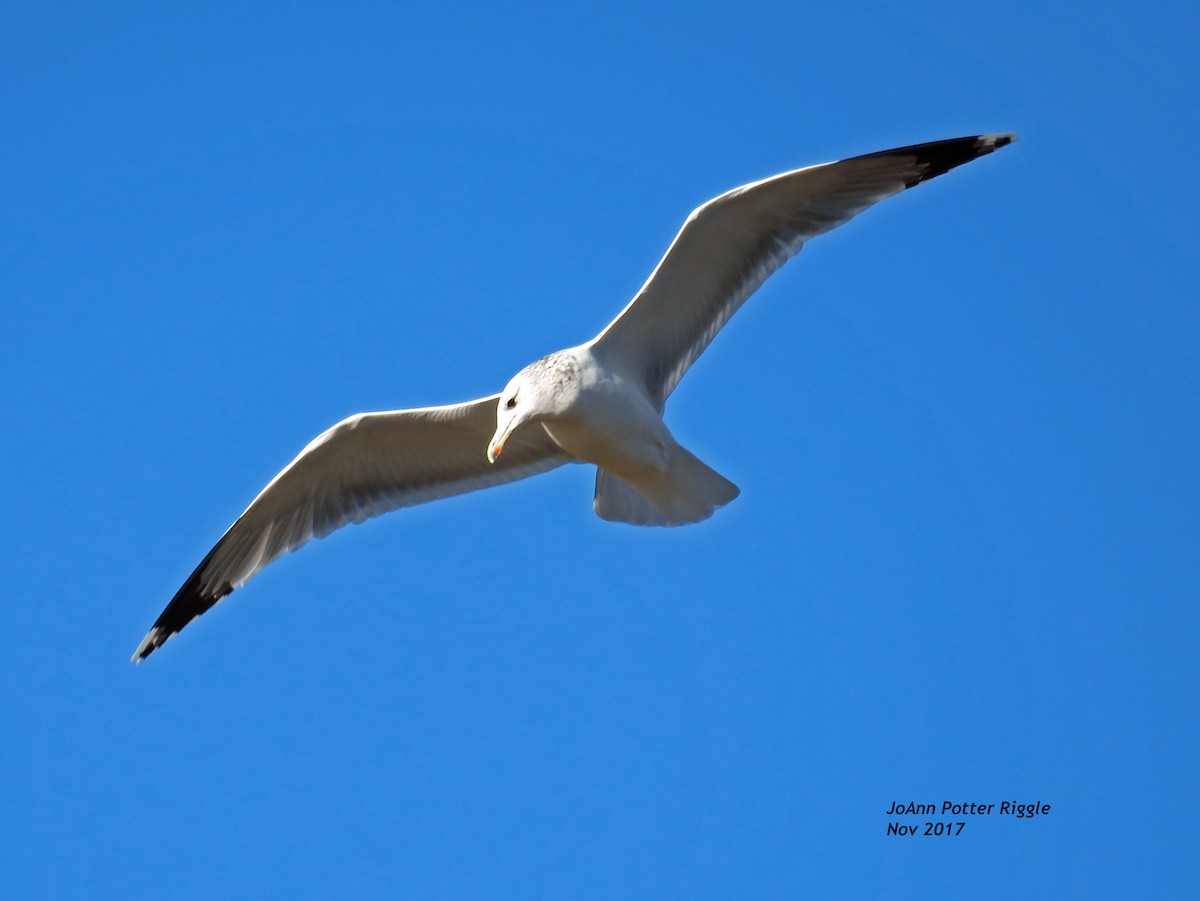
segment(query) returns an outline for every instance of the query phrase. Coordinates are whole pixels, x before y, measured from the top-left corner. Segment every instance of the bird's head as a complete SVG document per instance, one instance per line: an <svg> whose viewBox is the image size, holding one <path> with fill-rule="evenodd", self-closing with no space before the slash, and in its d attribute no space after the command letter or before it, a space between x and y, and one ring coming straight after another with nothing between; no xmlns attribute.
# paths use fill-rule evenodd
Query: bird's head
<svg viewBox="0 0 1200 901"><path fill-rule="evenodd" d="M501 455L510 436L522 425L562 415L569 409L578 391L578 362L571 351L560 351L525 367L509 382L499 396L497 408L497 429L487 448L487 459L493 463Z"/></svg>
<svg viewBox="0 0 1200 901"><path fill-rule="evenodd" d="M487 458L492 464L502 455L505 444L516 429L538 414L537 393L525 378L525 369L509 382L500 395L497 407L497 426L496 431L487 448Z"/></svg>

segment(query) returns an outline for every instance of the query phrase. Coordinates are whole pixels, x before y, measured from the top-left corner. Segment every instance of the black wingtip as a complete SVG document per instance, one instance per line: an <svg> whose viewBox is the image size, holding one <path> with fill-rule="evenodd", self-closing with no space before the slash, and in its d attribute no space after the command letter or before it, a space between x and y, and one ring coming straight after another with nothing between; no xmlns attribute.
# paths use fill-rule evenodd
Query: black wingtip
<svg viewBox="0 0 1200 901"><path fill-rule="evenodd" d="M867 158L891 157L915 157L920 170L906 181L906 187L911 187L945 173L951 169L1012 143L1017 136L1013 133L997 133L992 134L967 136L892 149L866 155Z"/></svg>
<svg viewBox="0 0 1200 901"><path fill-rule="evenodd" d="M163 634L161 630L156 627L152 627L143 639L135 651L131 659L132 663L139 664L149 656L155 650L165 642L169 636Z"/></svg>
<svg viewBox="0 0 1200 901"><path fill-rule="evenodd" d="M131 662L140 663L193 620L203 614L233 590L233 586L226 582L214 588L204 588L201 576L218 548L214 548L206 557L186 581L160 615L133 654Z"/></svg>

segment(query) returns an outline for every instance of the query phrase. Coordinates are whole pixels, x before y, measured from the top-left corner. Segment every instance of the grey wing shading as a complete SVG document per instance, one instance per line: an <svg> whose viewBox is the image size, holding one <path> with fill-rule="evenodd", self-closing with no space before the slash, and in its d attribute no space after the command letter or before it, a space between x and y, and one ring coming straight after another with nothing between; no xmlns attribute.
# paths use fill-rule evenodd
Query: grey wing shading
<svg viewBox="0 0 1200 901"><path fill-rule="evenodd" d="M1013 134L995 134L957 138L889 150L789 172L735 189L700 206L687 220L649 279L626 308L593 342L593 351L639 380L662 406L683 375L747 298L809 239L837 227L875 203L1012 142Z"/></svg>
<svg viewBox="0 0 1200 901"><path fill-rule="evenodd" d="M132 656L139 663L186 625L278 557L350 523L359 523L388 511L512 481L552 469L570 460L539 427L515 434L494 466L486 460L486 447L495 427L498 395L458 405L356 415L342 421L316 438L265 488L211 550L171 600Z"/></svg>

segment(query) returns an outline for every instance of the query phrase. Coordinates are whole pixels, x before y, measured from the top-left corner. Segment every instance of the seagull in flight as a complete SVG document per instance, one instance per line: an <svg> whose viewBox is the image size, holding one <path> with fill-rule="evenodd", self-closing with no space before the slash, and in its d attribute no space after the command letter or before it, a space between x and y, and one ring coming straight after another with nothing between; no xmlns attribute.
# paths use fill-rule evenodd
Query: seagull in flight
<svg viewBox="0 0 1200 901"><path fill-rule="evenodd" d="M680 445L663 422L664 405L684 374L748 297L810 239L842 224L875 203L1013 142L1013 134L989 134L942 140L873 153L791 171L733 189L694 209L646 282L615 320L590 341L546 356L519 371L500 393L454 405L352 415L315 438L264 488L189 576L133 653L139 663L189 623L277 558L337 529L397 509L525 478L573 461L597 466L593 509L602 519L646 526L676 526L703 521L740 494L737 487Z"/></svg>

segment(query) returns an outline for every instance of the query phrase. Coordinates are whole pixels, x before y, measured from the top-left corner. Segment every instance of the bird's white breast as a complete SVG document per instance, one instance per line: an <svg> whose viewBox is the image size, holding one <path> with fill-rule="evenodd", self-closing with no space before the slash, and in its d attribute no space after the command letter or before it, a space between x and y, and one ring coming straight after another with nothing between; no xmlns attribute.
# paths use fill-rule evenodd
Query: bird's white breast
<svg viewBox="0 0 1200 901"><path fill-rule="evenodd" d="M581 354L578 393L566 411L543 421L544 429L562 449L579 459L592 463L635 482L651 473L663 471L668 458L668 452L674 441L658 413L642 389L600 363L585 349Z"/></svg>

